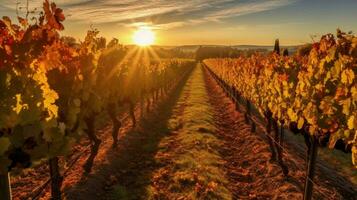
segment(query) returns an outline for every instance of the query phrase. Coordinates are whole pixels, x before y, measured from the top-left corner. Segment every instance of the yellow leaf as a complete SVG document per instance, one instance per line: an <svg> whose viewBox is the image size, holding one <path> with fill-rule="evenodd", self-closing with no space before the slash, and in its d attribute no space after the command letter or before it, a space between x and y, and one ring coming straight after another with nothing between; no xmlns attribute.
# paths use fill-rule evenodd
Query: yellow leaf
<svg viewBox="0 0 357 200"><path fill-rule="evenodd" d="M28 105L23 103L22 101L22 97L21 94L17 94L15 95L16 99L16 105L17 106L13 107L13 111L14 111L18 114L24 109L28 109Z"/></svg>
<svg viewBox="0 0 357 200"><path fill-rule="evenodd" d="M349 138L350 137L351 131L349 130L345 130L344 132L344 136L345 138Z"/></svg>
<svg viewBox="0 0 357 200"><path fill-rule="evenodd" d="M351 100L349 97L348 99L340 101L340 103L342 103L343 110L342 111L343 114L348 115L350 114L350 110Z"/></svg>
<svg viewBox="0 0 357 200"><path fill-rule="evenodd" d="M317 127L313 126L311 126L310 125L309 130L310 135L314 135L317 133L315 133L317 129Z"/></svg>
<svg viewBox="0 0 357 200"><path fill-rule="evenodd" d="M348 120L348 124L347 124L349 129L351 130L355 128L355 120L353 114Z"/></svg>
<svg viewBox="0 0 357 200"><path fill-rule="evenodd" d="M304 124L304 120L303 117L300 117L298 121L298 126L297 124L299 130L300 129L302 128Z"/></svg>
<svg viewBox="0 0 357 200"><path fill-rule="evenodd" d="M357 169L357 147L355 146L353 146L352 149L352 161L356 169Z"/></svg>
<svg viewBox="0 0 357 200"><path fill-rule="evenodd" d="M297 114L290 108L289 108L287 112L287 113L289 117L292 122L296 122L298 118Z"/></svg>
<svg viewBox="0 0 357 200"><path fill-rule="evenodd" d="M357 101L357 86L353 86L351 89L351 94L353 101Z"/></svg>
<svg viewBox="0 0 357 200"><path fill-rule="evenodd" d="M286 98L288 98L290 95L288 90L284 90L283 92L283 96Z"/></svg>
<svg viewBox="0 0 357 200"><path fill-rule="evenodd" d="M330 149L333 149L334 148L336 143L338 139L342 138L343 134L344 136L344 131L341 129L338 130L338 131L330 135L329 144L330 145L328 145Z"/></svg>
<svg viewBox="0 0 357 200"><path fill-rule="evenodd" d="M352 84L355 77L353 70L349 69L344 70L341 74L341 82L345 84Z"/></svg>

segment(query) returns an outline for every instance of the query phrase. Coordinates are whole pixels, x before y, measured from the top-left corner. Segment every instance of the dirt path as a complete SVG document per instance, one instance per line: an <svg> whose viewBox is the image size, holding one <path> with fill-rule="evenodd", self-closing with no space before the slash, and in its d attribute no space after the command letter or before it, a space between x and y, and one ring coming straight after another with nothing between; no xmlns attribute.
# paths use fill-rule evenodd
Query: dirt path
<svg viewBox="0 0 357 200"><path fill-rule="evenodd" d="M215 123L218 129L217 134L225 142L220 151L227 161L225 168L230 181L230 188L234 195L234 199L302 199L301 190L297 184L287 182L282 174L279 166L275 163L270 163L270 153L268 144L258 135L251 132L249 125L245 124L244 115L235 111L235 106L218 85L210 75L206 71L205 75L206 83L210 96L210 101L214 108L215 112Z"/></svg>

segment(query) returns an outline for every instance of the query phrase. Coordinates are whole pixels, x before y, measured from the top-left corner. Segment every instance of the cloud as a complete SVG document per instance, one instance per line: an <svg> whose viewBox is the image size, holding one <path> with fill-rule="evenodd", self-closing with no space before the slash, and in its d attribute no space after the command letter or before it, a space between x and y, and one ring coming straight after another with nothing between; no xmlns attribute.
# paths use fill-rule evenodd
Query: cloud
<svg viewBox="0 0 357 200"><path fill-rule="evenodd" d="M274 9L296 2L298 0L119 0L57 0L56 3L63 8L69 21L91 24L97 24L114 23L123 26L128 26L125 24L130 24L130 26L136 26L140 23L146 23L156 29L170 29L188 25L194 25L210 21L218 22L225 19ZM16 3L12 0L2 0L3 7L12 10L16 8ZM29 0L30 4L30 8L39 8L42 4L42 0ZM22 0L22 6L26 0Z"/></svg>
<svg viewBox="0 0 357 200"><path fill-rule="evenodd" d="M21 7L25 8L27 5L27 0L1 0L2 4L1 6L13 10L17 9L16 8L17 3L19 7ZM69 6L81 3L86 3L92 1L90 0L53 0L50 2L55 2L57 5L62 6ZM29 9L31 9L31 10L36 8L37 9L41 8L44 0L28 0Z"/></svg>
<svg viewBox="0 0 357 200"><path fill-rule="evenodd" d="M150 27L151 29L158 30L165 30L172 29L178 27L180 27L186 25L186 22L174 22L158 24L155 24L151 22L137 22L129 24L123 23L118 24L123 26L130 27L136 27L134 28L143 27Z"/></svg>
<svg viewBox="0 0 357 200"><path fill-rule="evenodd" d="M288 5L296 1L288 0L268 0L266 1L262 1L258 3L257 2L241 4L239 5L213 12L207 16L206 17L207 21L208 20L216 21L221 19L239 16L249 14L256 13L264 11L271 10Z"/></svg>

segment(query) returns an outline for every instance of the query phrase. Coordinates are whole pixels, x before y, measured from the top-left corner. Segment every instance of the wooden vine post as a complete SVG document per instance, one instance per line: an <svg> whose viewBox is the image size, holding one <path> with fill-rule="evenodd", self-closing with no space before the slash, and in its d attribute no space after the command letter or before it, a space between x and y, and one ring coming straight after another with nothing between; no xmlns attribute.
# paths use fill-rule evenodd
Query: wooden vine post
<svg viewBox="0 0 357 200"><path fill-rule="evenodd" d="M58 158L59 157L56 157L49 159L49 164L51 180L51 199L54 200L61 200L61 192L62 178L59 171Z"/></svg>
<svg viewBox="0 0 357 200"><path fill-rule="evenodd" d="M274 133L274 141L275 139L274 145L276 149L277 155L277 159L278 163L280 166L285 177L286 176L288 175L288 169L285 165L283 161L283 146L282 148L283 140L282 136L283 134L283 128L279 128L278 121L273 119L272 120L272 125Z"/></svg>
<svg viewBox="0 0 357 200"><path fill-rule="evenodd" d="M10 175L8 172L6 175L0 174L0 199L3 200L12 200L11 189L10 179Z"/></svg>
<svg viewBox="0 0 357 200"><path fill-rule="evenodd" d="M284 164L283 157L283 149L284 133L284 125L283 121L281 121L279 136L279 146L277 146L278 152L278 161L282 169L284 176L288 176L289 171L288 167Z"/></svg>
<svg viewBox="0 0 357 200"><path fill-rule="evenodd" d="M309 146L308 144L307 169L305 182L304 195L304 200L310 200L312 199L313 189L313 179L315 174L316 162L318 150L318 140L316 137L312 136L311 137L311 142Z"/></svg>
<svg viewBox="0 0 357 200"><path fill-rule="evenodd" d="M254 132L256 131L256 127L255 123L251 118L252 114L251 111L252 113L251 108L252 106L250 101L248 100L246 100L246 110L247 108L245 115L245 119L246 123L251 125L251 132L255 133Z"/></svg>
<svg viewBox="0 0 357 200"><path fill-rule="evenodd" d="M266 115L267 124L266 127L266 134L268 141L271 152L271 157L270 161L274 161L278 160L276 158L276 152L274 147L275 145L274 146L274 141L272 139L270 135L271 134L272 126L272 113L269 111L267 111L265 115Z"/></svg>

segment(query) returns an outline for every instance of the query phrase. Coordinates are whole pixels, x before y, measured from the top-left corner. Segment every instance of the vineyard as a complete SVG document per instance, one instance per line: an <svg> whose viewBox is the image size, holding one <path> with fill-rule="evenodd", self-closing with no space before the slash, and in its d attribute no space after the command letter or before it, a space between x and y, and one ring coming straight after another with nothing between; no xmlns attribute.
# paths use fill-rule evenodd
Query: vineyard
<svg viewBox="0 0 357 200"><path fill-rule="evenodd" d="M244 55L235 52L236 58L207 58L203 55L197 55L197 60L190 58L160 58L156 52L148 47L131 47L123 45L115 38L109 41L93 28L88 31L83 41L75 43L60 34L64 27L65 16L63 10L54 3L44 0L42 13L31 19L18 16L16 21L4 16L0 21L0 200L23 199L260 199L357 199L357 102L357 39L355 35L338 30L337 35L326 34L304 54L289 55L285 51L281 54L278 44L273 52ZM333 165L339 165L345 169L342 173Z"/></svg>
<svg viewBox="0 0 357 200"><path fill-rule="evenodd" d="M357 136L356 132L357 118L357 83L355 77L357 58L357 37L339 32L336 40L332 34L323 36L320 42L315 44L307 57L296 56L281 56L276 53L268 56L255 55L249 58L229 59L209 59L204 62L227 86L234 94L242 97L247 101L248 107L252 104L258 109L261 115L265 116L270 125L286 127L296 133L300 132L306 136L310 136L322 145L334 148L339 140L345 144L344 151L352 151L352 163L357 166Z"/></svg>

